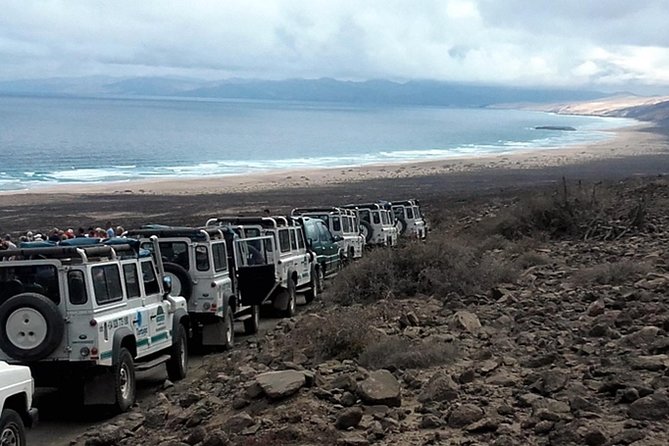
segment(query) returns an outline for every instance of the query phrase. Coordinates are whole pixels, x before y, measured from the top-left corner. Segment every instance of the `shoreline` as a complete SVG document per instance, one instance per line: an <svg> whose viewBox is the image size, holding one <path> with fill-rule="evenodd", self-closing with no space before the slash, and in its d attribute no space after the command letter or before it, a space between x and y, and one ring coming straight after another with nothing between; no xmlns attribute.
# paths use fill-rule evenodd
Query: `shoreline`
<svg viewBox="0 0 669 446"><path fill-rule="evenodd" d="M657 127L652 124L640 122L633 126L603 130L614 135L609 139L586 144L577 144L555 148L537 148L492 155L471 156L465 155L438 159L369 164L360 166L286 169L244 174L234 174L197 178L181 178L175 177L111 182L64 184L27 189L0 192L0 197L14 197L59 194L93 195L110 194L163 195L178 195L239 193L333 185L380 179L398 179L411 177L470 172L485 169L530 169L577 164L601 159L669 152L669 141L660 132L654 131Z"/></svg>

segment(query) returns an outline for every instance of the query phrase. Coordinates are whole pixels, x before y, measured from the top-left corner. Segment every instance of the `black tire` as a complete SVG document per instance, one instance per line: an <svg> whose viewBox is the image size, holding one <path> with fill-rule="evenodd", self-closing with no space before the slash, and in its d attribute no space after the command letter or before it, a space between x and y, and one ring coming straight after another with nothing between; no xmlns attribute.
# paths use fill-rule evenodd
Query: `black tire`
<svg viewBox="0 0 669 446"><path fill-rule="evenodd" d="M50 355L62 342L65 328L65 322L56 304L43 295L35 293L22 293L10 298L0 306L0 347L6 354L15 359L23 361L38 361Z"/></svg>
<svg viewBox="0 0 669 446"><path fill-rule="evenodd" d="M250 335L256 334L258 332L260 323L260 305L253 305L251 311L251 318L244 320L244 328L245 334Z"/></svg>
<svg viewBox="0 0 669 446"><path fill-rule="evenodd" d="M288 289L284 292L286 292L288 296L286 308L281 313L282 317L289 318L294 316L296 312L296 292L294 280L290 279L288 281Z"/></svg>
<svg viewBox="0 0 669 446"><path fill-rule="evenodd" d="M175 280L179 281L178 286L180 290L179 294L187 300L185 301L189 301L192 295L193 285L189 274L187 270L180 265L175 263L168 262L163 264L165 272L169 274L172 278L173 284L173 289L175 288L174 285Z"/></svg>
<svg viewBox="0 0 669 446"><path fill-rule="evenodd" d="M234 320L231 306L227 306L225 314L224 321L225 338L222 347L224 349L228 349L234 347Z"/></svg>
<svg viewBox="0 0 669 446"><path fill-rule="evenodd" d="M168 378L173 381L177 381L185 378L187 374L188 364L188 344L187 331L183 324L179 324L173 340L173 344L170 350L170 358L166 364Z"/></svg>
<svg viewBox="0 0 669 446"><path fill-rule="evenodd" d="M319 288L319 280L320 268L313 267L311 271L311 275L310 286L308 290L304 294L306 303L308 304L315 300L321 290Z"/></svg>
<svg viewBox="0 0 669 446"><path fill-rule="evenodd" d="M115 402L113 406L115 410L120 413L127 411L134 403L136 398L136 382L134 362L133 358L129 351L125 348L120 348L119 355L117 362L113 368L114 377L113 375L115 394Z"/></svg>
<svg viewBox="0 0 669 446"><path fill-rule="evenodd" d="M407 223L405 219L401 217L397 219L397 221L396 226L398 230L399 235L404 235L406 231L407 227Z"/></svg>
<svg viewBox="0 0 669 446"><path fill-rule="evenodd" d="M366 242L369 243L372 239L373 233L373 229L371 225L368 222L364 221L360 221L360 228L361 232L364 237Z"/></svg>
<svg viewBox="0 0 669 446"><path fill-rule="evenodd" d="M19 414L15 411L11 409L4 409L0 417L0 445L22 446L26 446L26 433L25 426Z"/></svg>

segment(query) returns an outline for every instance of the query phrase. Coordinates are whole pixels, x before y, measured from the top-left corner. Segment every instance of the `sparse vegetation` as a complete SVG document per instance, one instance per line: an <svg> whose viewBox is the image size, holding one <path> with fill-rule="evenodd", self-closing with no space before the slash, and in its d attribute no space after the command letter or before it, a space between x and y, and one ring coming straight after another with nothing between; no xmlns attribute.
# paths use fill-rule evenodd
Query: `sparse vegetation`
<svg viewBox="0 0 669 446"><path fill-rule="evenodd" d="M386 298L397 298L410 297L419 294L445 296L450 293L473 294L484 292L498 283L513 281L518 273L516 267L501 250L495 249L490 250L488 246L479 245L475 241L462 238L455 238L449 234L432 233L428 242L411 241L401 246L391 256L385 251L373 251L368 255L334 280L330 297L335 302L346 306L358 302L368 302Z"/></svg>
<svg viewBox="0 0 669 446"><path fill-rule="evenodd" d="M394 336L389 336L367 346L359 357L360 364L371 369L377 369L384 368L392 370L397 369L413 369L424 368L451 363L459 356L458 344L441 342L435 340L427 341L412 341L404 337Z"/></svg>
<svg viewBox="0 0 669 446"><path fill-rule="evenodd" d="M646 274L651 270L651 266L647 263L625 260L616 262L602 264L592 267L579 270L573 276L573 282L580 285L588 285L592 284L605 285L614 285L626 283L632 281L639 276Z"/></svg>

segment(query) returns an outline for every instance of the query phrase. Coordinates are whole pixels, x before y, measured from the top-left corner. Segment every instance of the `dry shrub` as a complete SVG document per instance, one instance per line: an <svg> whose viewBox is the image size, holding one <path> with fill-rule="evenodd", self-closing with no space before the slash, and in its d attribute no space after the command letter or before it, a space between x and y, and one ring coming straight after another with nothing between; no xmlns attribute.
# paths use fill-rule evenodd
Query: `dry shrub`
<svg viewBox="0 0 669 446"><path fill-rule="evenodd" d="M516 261L519 268L524 269L534 266L550 264L552 260L546 255L535 252L527 252L520 255Z"/></svg>
<svg viewBox="0 0 669 446"><path fill-rule="evenodd" d="M589 285L593 284L606 285L618 285L635 280L641 275L648 273L651 269L651 265L647 263L624 260L619 262L607 263L598 265L577 271L572 277L574 283L581 285Z"/></svg>
<svg viewBox="0 0 669 446"><path fill-rule="evenodd" d="M293 348L302 349L317 362L332 359L340 360L357 358L375 338L375 333L369 328L380 317L381 313L372 314L373 309L364 309L360 307L346 307L322 316L312 315L302 318L299 324L288 335L287 344Z"/></svg>
<svg viewBox="0 0 669 446"><path fill-rule="evenodd" d="M368 345L359 357L360 364L371 369L377 369L384 368L392 370L397 369L420 369L450 363L459 355L459 348L455 344L436 341L411 341L406 338L395 336L390 336Z"/></svg>
<svg viewBox="0 0 669 446"><path fill-rule="evenodd" d="M409 297L419 294L444 296L453 292L460 294L473 294L485 292L497 283L514 281L518 272L502 250L488 251L488 246L480 246L476 242L463 239L454 239L449 235L433 232L426 242L410 241L391 251L385 250L374 250L334 279L329 295L334 302L345 305L362 302L369 302L392 297L398 298ZM491 245L499 246L496 242Z"/></svg>

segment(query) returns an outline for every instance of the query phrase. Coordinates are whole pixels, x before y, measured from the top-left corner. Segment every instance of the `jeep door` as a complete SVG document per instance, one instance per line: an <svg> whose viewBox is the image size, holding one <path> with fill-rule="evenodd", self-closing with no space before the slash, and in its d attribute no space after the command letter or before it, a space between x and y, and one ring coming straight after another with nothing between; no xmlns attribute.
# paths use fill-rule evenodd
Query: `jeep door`
<svg viewBox="0 0 669 446"><path fill-rule="evenodd" d="M168 303L163 298L163 292L161 283L154 264L151 258L143 259L140 263L143 293L143 305L141 311L143 315L148 315L148 346L147 351L153 353L162 350L171 344L171 339ZM138 345L141 340L137 339ZM143 338L141 342L146 342Z"/></svg>
<svg viewBox="0 0 669 446"><path fill-rule="evenodd" d="M236 275L239 295L244 306L260 305L268 299L278 285L276 278L276 268L278 260L275 256L274 238L269 236L235 239L235 260L237 267Z"/></svg>
<svg viewBox="0 0 669 446"><path fill-rule="evenodd" d="M334 274L337 270L340 262L340 247L334 240L333 236L323 222L317 221L316 226L318 231L319 243L314 247L320 263L325 266L325 275Z"/></svg>

